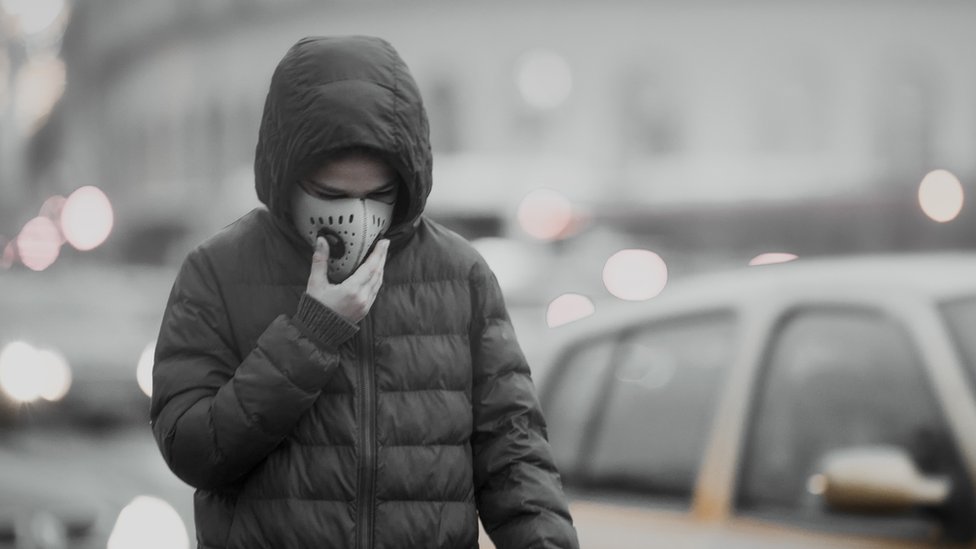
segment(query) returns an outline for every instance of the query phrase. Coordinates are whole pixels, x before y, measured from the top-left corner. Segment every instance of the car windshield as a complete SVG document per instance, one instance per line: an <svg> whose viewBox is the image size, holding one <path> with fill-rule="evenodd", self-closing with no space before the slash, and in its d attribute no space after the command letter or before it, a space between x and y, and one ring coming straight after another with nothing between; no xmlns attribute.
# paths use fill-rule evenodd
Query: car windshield
<svg viewBox="0 0 976 549"><path fill-rule="evenodd" d="M965 364L973 389L976 390L976 296L969 296L947 302L942 305L942 311L949 325L950 332L961 359Z"/></svg>

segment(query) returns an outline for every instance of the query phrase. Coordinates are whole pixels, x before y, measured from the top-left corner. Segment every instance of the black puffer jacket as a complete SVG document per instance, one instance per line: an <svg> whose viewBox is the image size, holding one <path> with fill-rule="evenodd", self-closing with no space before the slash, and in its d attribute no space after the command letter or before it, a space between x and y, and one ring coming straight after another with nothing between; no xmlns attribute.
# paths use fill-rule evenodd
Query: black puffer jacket
<svg viewBox="0 0 976 549"><path fill-rule="evenodd" d="M255 165L257 193L268 208L254 210L194 250L187 258L174 285L157 343L151 416L155 436L166 462L179 477L195 487L197 539L200 548L477 548L478 514L498 548L575 548L578 544L551 455L529 371L517 343L497 283L481 257L464 240L421 215L432 181L427 119L415 83L393 47L376 38L304 38L288 52L274 73L261 127ZM361 145L385 151L403 179L382 288L368 316L355 327L305 294L312 250L288 221L287 199L297 175L329 149Z"/></svg>

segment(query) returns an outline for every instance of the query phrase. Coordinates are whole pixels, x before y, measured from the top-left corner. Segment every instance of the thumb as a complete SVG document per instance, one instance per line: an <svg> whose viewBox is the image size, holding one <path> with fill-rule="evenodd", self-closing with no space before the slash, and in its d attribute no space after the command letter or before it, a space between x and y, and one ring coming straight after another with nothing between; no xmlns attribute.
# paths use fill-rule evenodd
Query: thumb
<svg viewBox="0 0 976 549"><path fill-rule="evenodd" d="M322 236L318 236L316 239L315 247L312 259L312 266L313 270L317 268L320 269L327 269L327 262L329 255L329 246L327 240Z"/></svg>

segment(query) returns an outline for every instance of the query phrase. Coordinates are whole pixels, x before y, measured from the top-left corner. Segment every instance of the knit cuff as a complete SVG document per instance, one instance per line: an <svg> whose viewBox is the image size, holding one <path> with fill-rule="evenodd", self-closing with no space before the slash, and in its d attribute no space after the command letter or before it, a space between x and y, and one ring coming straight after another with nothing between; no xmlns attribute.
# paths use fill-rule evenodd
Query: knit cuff
<svg viewBox="0 0 976 549"><path fill-rule="evenodd" d="M294 319L299 328L309 337L323 347L333 350L356 334L359 329L357 325L350 322L328 307L304 292L300 299L297 311Z"/></svg>

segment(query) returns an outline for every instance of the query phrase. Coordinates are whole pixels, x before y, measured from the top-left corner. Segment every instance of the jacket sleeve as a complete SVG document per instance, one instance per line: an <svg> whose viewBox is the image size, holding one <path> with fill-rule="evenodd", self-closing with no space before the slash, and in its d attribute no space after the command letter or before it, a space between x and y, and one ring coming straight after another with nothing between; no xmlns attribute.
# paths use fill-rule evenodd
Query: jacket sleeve
<svg viewBox="0 0 976 549"><path fill-rule="evenodd" d="M478 263L471 274L473 320L471 338L474 372L472 395L474 427L472 437L476 498L480 517L488 534L498 549L578 549L577 537L547 439L546 428L526 361L517 342L497 281L485 264Z"/></svg>
<svg viewBox="0 0 976 549"><path fill-rule="evenodd" d="M249 355L240 358L233 343L231 323L207 256L198 250L189 255L177 277L166 308L156 346L150 418L155 439L167 464L176 475L195 488L212 489L225 486L240 478L267 456L290 432L317 397L338 363L337 346L356 333L357 328L323 305L304 294L294 317L280 315L267 326Z"/></svg>

